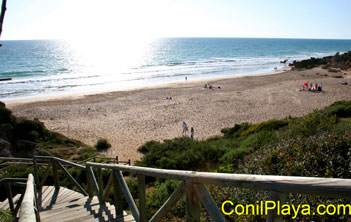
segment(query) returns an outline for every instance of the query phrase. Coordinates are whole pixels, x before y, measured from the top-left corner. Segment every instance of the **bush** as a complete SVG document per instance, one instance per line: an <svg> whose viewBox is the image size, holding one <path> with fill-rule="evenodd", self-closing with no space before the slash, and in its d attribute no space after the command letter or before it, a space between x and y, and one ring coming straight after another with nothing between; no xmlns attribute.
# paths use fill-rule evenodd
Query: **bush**
<svg viewBox="0 0 351 222"><path fill-rule="evenodd" d="M0 221L3 222L9 222L13 221L14 218L13 217L10 211L6 210L0 210Z"/></svg>
<svg viewBox="0 0 351 222"><path fill-rule="evenodd" d="M102 139L99 139L95 145L95 148L99 151L104 151L110 148L111 146L111 145L108 141L108 140L104 138L100 138Z"/></svg>
<svg viewBox="0 0 351 222"><path fill-rule="evenodd" d="M0 124L2 124L11 123L13 119L12 114L12 112L8 109L4 107L0 107Z"/></svg>
<svg viewBox="0 0 351 222"><path fill-rule="evenodd" d="M333 103L331 106L330 106L324 109L325 112L331 115L335 115L338 117L342 118L351 117L351 101L341 101Z"/></svg>

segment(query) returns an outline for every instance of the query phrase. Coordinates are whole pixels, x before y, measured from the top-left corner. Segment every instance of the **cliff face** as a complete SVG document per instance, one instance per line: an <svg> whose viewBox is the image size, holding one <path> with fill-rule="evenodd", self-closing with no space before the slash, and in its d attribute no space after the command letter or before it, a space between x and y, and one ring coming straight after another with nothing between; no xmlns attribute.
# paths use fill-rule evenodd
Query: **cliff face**
<svg viewBox="0 0 351 222"><path fill-rule="evenodd" d="M326 69L329 68L339 68L343 70L351 69L351 51L341 54L337 53L333 56L329 56L321 58L313 58L313 57L309 59L300 61L295 61L292 63L288 66L292 66L297 69L308 69L313 68L317 66L321 66Z"/></svg>

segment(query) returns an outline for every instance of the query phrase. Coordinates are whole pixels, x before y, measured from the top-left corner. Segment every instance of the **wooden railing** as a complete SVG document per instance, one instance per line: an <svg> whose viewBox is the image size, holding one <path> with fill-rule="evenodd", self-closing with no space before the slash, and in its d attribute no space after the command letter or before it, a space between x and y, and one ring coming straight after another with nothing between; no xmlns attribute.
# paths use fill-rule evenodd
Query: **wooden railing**
<svg viewBox="0 0 351 222"><path fill-rule="evenodd" d="M29 174L26 186L26 190L21 204L20 207L19 218L19 222L33 222L35 221L40 222L39 208L38 203L37 194L35 186L34 179L32 174Z"/></svg>
<svg viewBox="0 0 351 222"><path fill-rule="evenodd" d="M272 201L276 201L285 199L285 193L294 193L307 194L337 198L351 198L351 179L316 178L310 177L274 176L235 174L213 173L175 170L168 170L131 166L127 166L112 164L106 164L87 162L86 167L91 178L95 193L102 204L110 190L113 184L115 191L115 195L116 213L121 213L122 209L118 207L123 194L126 199L133 216L137 221L146 222L146 205L145 176L178 180L183 181L180 185L163 205L149 221L151 222L160 220L185 194L186 200L186 221L200 221L200 212L202 204L213 221L225 221L225 220L216 203L204 184L211 184L221 186L227 186L247 188L268 191ZM122 172L127 172L136 174L138 178L139 203L139 207L137 207L123 177ZM102 191L95 178L92 168L111 170L110 178L104 193ZM267 221L282 221L282 217L274 213L274 211L269 211L267 217Z"/></svg>
<svg viewBox="0 0 351 222"><path fill-rule="evenodd" d="M27 179L25 178L4 178L0 180L0 185L2 185L5 187L9 208L13 215L16 215L18 211L20 206L23 199L23 196L24 194L21 195L19 200L17 202L16 207L13 199L12 186L18 186L25 187Z"/></svg>
<svg viewBox="0 0 351 222"><path fill-rule="evenodd" d="M146 195L145 176L152 177L177 180L182 181L179 186L149 221L151 222L158 221L165 216L174 205L184 196L186 200L186 221L200 221L200 216L201 206L205 206L204 207L213 221L225 221L224 217L206 186L210 184L214 185L247 188L255 190L263 190L269 192L269 198L273 201L284 201L286 193L293 193L306 194L336 198L347 198L351 199L351 179L316 178L310 177L274 176L235 174L214 173L160 169L114 164L88 162L84 165L79 164L53 157L48 157L38 156L33 158L34 173L37 186L40 189L44 184L50 172L53 172L54 185L58 190L60 187L60 181L58 170L62 170L63 173L82 194L92 196L96 195L100 203L104 205L109 198L111 189L114 189L114 197L113 199L117 215L123 214L122 199L125 198L133 216L136 221L146 222ZM134 200L123 176L123 172L136 174L138 181L138 188L139 204L137 205ZM85 171L87 182L86 191L82 186L68 171L66 167L73 167ZM268 210L267 221L282 221L282 216ZM102 172L109 173L109 177L108 181L103 181ZM43 166L45 170L40 179L39 177L39 166Z"/></svg>
<svg viewBox="0 0 351 222"><path fill-rule="evenodd" d="M72 167L85 171L86 167L80 164L61 159L56 157L42 156L35 156L34 158L33 156L33 161L35 181L39 190L44 186L46 180L49 175L49 174L52 169L55 189L60 189L60 183L59 178L58 169L61 169L67 178L72 182L73 186L76 186L79 191L83 194L87 196L90 191L90 196L92 196L92 191L89 187L90 183L88 183L88 187L88 191L84 190L83 188L69 172L66 168L67 167ZM39 177L39 164L43 165L41 164L46 163L46 167L45 172L42 178ZM87 181L90 182L90 178L87 177Z"/></svg>
<svg viewBox="0 0 351 222"><path fill-rule="evenodd" d="M20 222L32 222L36 221L40 222L40 218L39 213L37 196L35 195L36 191L33 175L29 173L28 179L24 178L5 178L0 180L0 184L2 184L5 186L9 208L13 216L16 216L19 210ZM26 188L24 192L23 192L18 200L16 206L14 202L11 186L21 186Z"/></svg>

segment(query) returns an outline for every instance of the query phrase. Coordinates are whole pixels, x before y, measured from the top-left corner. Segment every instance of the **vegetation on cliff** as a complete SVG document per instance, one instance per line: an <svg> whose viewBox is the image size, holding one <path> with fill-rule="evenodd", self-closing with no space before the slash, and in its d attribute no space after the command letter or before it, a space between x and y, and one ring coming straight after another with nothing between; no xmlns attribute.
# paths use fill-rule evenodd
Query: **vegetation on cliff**
<svg viewBox="0 0 351 222"><path fill-rule="evenodd" d="M66 159L75 158L83 159L95 154L97 150L81 142L67 137L59 133L48 130L44 125L44 124L37 119L33 120L28 120L24 118L18 118L12 115L12 112L6 108L4 103L0 103L0 156L27 157L32 157L33 155L48 155L55 156Z"/></svg>
<svg viewBox="0 0 351 222"><path fill-rule="evenodd" d="M321 110L317 110L304 116L294 118L290 117L279 120L271 120L256 124L245 123L237 124L233 127L222 129L223 136L218 136L202 141L194 141L186 137L177 138L163 142L151 141L140 147L139 151L145 154L137 164L141 166L174 169L187 169L231 173L259 174L268 175L309 176L345 178L351 178L351 117L351 101L341 101ZM266 192L253 192L247 189L211 186L207 186L219 206L226 200L230 200L234 203L249 204L256 203L257 200L264 200L268 198ZM349 203L345 200L323 198L304 195L288 194L288 204L310 203L312 207L322 203ZM153 193L149 195L153 203L164 202L167 195L173 191L174 183L165 183L158 181L153 188ZM265 216L236 216L226 217L230 221L265 221ZM168 216L168 220L185 212L179 203ZM350 221L350 216L328 216L326 221ZM322 218L313 215L308 217L299 215L297 221L318 221ZM149 211L156 210L158 206L154 204L149 206ZM202 218L208 219L205 213ZM286 217L287 222L292 220Z"/></svg>

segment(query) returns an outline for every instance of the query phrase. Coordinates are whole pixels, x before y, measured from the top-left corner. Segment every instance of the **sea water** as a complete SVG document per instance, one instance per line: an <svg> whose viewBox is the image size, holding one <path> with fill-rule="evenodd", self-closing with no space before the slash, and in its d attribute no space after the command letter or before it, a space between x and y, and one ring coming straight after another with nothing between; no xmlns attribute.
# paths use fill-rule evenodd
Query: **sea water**
<svg viewBox="0 0 351 222"><path fill-rule="evenodd" d="M96 92L110 90L123 90L132 88L157 85L159 84L185 81L185 77L189 80L207 79L240 75L249 75L270 72L284 68L291 62L312 57L321 57L351 50L351 40L285 39L251 38L165 38L146 41L137 40L120 42L115 41L85 42L72 42L61 40L42 40L0 41L3 45L0 49L0 79L7 78L13 78L9 81L0 81L0 100L4 101L81 92ZM284 60L288 60L286 64L279 62Z"/></svg>

